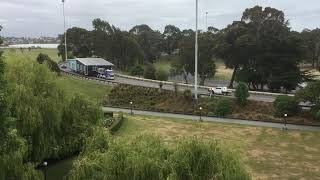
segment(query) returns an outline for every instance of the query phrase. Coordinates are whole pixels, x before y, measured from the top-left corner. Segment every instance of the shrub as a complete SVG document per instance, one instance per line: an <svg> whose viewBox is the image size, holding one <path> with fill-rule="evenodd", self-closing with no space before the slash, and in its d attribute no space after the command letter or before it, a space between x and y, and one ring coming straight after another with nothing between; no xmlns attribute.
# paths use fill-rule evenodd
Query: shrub
<svg viewBox="0 0 320 180"><path fill-rule="evenodd" d="M190 89L186 89L185 91L184 89L183 96L186 100L191 100L192 98L192 93Z"/></svg>
<svg viewBox="0 0 320 180"><path fill-rule="evenodd" d="M155 76L156 70L153 65L147 65L144 71L144 78L149 79L156 80L156 74Z"/></svg>
<svg viewBox="0 0 320 180"><path fill-rule="evenodd" d="M318 120L320 120L320 109L315 115L315 119Z"/></svg>
<svg viewBox="0 0 320 180"><path fill-rule="evenodd" d="M218 100L218 102L215 109L215 114L218 116L222 116L222 117L227 115L231 113L232 111L232 104L230 100L226 98L221 98L223 99Z"/></svg>
<svg viewBox="0 0 320 180"><path fill-rule="evenodd" d="M93 153L84 154L74 161L73 168L69 174L67 179L73 180L80 179L113 179L117 180L124 179L148 179L157 180L168 179L205 180L209 179L234 180L240 179L245 180L251 179L245 168L241 163L237 154L231 152L219 144L215 141L205 141L197 138L187 139L179 143L176 148L170 148L163 143L159 138L152 135L142 135L127 139L122 138L110 139L104 135L100 135L97 137L106 137L107 140L100 139L98 147L90 144L90 147L97 147L98 151L94 149L89 149ZM89 138L90 142L96 143ZM107 152L103 150L108 149Z"/></svg>
<svg viewBox="0 0 320 180"><path fill-rule="evenodd" d="M169 159L169 165L171 172L168 179L182 179L207 180L211 179L232 180L238 180L236 179L246 180L251 179L250 175L246 171L244 167L240 162L236 154L232 153L218 144L216 141L204 141L197 138L192 138L183 141L179 143L177 148L174 152Z"/></svg>
<svg viewBox="0 0 320 180"><path fill-rule="evenodd" d="M295 97L285 96L278 96L274 102L273 104L275 111L275 115L278 116L283 116L286 112L289 115L296 115L299 110L299 103L296 99Z"/></svg>
<svg viewBox="0 0 320 180"><path fill-rule="evenodd" d="M40 53L37 58L37 62L40 64L42 64L46 62L48 67L49 67L50 70L59 74L60 74L60 69L57 63L50 58L47 54Z"/></svg>
<svg viewBox="0 0 320 180"><path fill-rule="evenodd" d="M249 93L249 89L247 85L245 83L241 82L240 82L236 88L235 95L236 99L237 97L237 102L239 105L244 106L247 104L247 99L250 95Z"/></svg>
<svg viewBox="0 0 320 180"><path fill-rule="evenodd" d="M160 81L167 81L169 76L167 72L168 71L166 71L162 69L158 69L155 74L156 75L156 79Z"/></svg>
<svg viewBox="0 0 320 180"><path fill-rule="evenodd" d="M135 76L140 76L138 77L143 76L144 72L144 70L142 66L143 65L138 64L134 66L130 69L130 75Z"/></svg>
<svg viewBox="0 0 320 180"><path fill-rule="evenodd" d="M119 112L118 116L114 121L110 128L109 128L111 133L114 133L120 129L124 120L124 117L122 112Z"/></svg>

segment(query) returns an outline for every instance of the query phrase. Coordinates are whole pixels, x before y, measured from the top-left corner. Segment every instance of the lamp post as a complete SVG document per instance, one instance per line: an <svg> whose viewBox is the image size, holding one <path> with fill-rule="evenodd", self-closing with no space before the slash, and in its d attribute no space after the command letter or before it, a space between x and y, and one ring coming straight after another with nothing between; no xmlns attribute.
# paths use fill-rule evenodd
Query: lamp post
<svg viewBox="0 0 320 180"><path fill-rule="evenodd" d="M67 39L66 24L65 11L65 7L64 3L65 5L65 0L62 0L63 6L63 10L64 24L64 38L65 44L64 42L65 46L65 59L67 62L68 57L67 52Z"/></svg>
<svg viewBox="0 0 320 180"><path fill-rule="evenodd" d="M197 86L198 82L198 0L196 0L196 27L195 44L195 74L194 72L195 80L194 90L195 92L195 99L197 102L198 98L198 84Z"/></svg>
<svg viewBox="0 0 320 180"><path fill-rule="evenodd" d="M44 179L47 180L47 171L46 173L48 163L45 161L44 163L43 161L44 173Z"/></svg>
<svg viewBox="0 0 320 180"><path fill-rule="evenodd" d="M199 107L200 113L200 121L202 121L202 107Z"/></svg>
<svg viewBox="0 0 320 180"><path fill-rule="evenodd" d="M288 130L287 125L287 120L288 114L286 112L284 115L284 125L283 130Z"/></svg>
<svg viewBox="0 0 320 180"><path fill-rule="evenodd" d="M208 20L207 22L208 18L208 12L206 12L206 31L208 31Z"/></svg>
<svg viewBox="0 0 320 180"><path fill-rule="evenodd" d="M133 115L133 102L131 101L130 103L131 115Z"/></svg>

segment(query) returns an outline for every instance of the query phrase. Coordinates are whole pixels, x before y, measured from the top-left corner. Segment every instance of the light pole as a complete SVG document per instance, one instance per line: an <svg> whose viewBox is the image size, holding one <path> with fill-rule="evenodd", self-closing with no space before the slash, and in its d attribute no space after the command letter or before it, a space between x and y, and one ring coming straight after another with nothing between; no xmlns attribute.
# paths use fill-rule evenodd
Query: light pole
<svg viewBox="0 0 320 180"><path fill-rule="evenodd" d="M47 178L47 172L46 171L48 163L45 161L44 163L43 161L44 173L44 180L48 179Z"/></svg>
<svg viewBox="0 0 320 180"><path fill-rule="evenodd" d="M133 115L133 102L131 101L130 103L131 115Z"/></svg>
<svg viewBox="0 0 320 180"><path fill-rule="evenodd" d="M195 99L197 102L198 98L198 84L197 86L198 82L198 0L196 0L196 27L195 48L195 75L194 73L195 79L195 83L194 87L195 95Z"/></svg>
<svg viewBox="0 0 320 180"><path fill-rule="evenodd" d="M284 115L284 125L283 130L288 130L287 125L287 120L288 114L286 112Z"/></svg>
<svg viewBox="0 0 320 180"><path fill-rule="evenodd" d="M202 107L199 108L200 112L200 121L202 121Z"/></svg>
<svg viewBox="0 0 320 180"><path fill-rule="evenodd" d="M208 31L208 20L207 22L208 18L208 12L206 12L206 31Z"/></svg>
<svg viewBox="0 0 320 180"><path fill-rule="evenodd" d="M65 60L66 62L68 58L67 51L67 37L66 26L65 11L65 4L64 6L65 0L62 0L63 6L63 10L64 24L64 38L65 44L64 42L65 46Z"/></svg>

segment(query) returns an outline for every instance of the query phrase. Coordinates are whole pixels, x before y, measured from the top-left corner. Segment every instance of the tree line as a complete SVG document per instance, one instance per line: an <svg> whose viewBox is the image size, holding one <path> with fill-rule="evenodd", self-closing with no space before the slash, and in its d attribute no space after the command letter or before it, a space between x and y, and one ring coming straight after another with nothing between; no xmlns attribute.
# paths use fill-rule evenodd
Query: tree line
<svg viewBox="0 0 320 180"><path fill-rule="evenodd" d="M240 20L233 22L225 28L221 29L210 27L205 31L199 31L199 70L200 84L203 85L206 79L214 77L216 71L215 60L219 58L223 60L227 68L234 69L229 87L233 87L234 82L245 82L251 89L258 90L263 90L266 88L273 91L278 91L282 89L288 91L295 89L299 83L311 80L312 76L307 71L303 71L298 67L302 62L310 63L312 67L320 70L320 29L310 30L306 29L301 32L297 32L290 29L289 22L282 11L274 8L269 7L263 8L259 6L255 6L244 11ZM109 60L116 64L117 68L122 69L127 69L139 64L147 64L152 63L163 54L178 54L179 60L172 62L173 66L172 73L182 75L188 84L188 75L194 75L194 46L195 32L190 29L181 30L177 27L173 25L167 25L163 33L152 29L147 25L138 25L127 31L123 31L103 20L99 19L95 19L92 23L94 28L92 31L75 27L67 30L67 34L69 53L69 57L75 56L82 57L98 56ZM63 40L59 48L59 54L64 58L64 49Z"/></svg>

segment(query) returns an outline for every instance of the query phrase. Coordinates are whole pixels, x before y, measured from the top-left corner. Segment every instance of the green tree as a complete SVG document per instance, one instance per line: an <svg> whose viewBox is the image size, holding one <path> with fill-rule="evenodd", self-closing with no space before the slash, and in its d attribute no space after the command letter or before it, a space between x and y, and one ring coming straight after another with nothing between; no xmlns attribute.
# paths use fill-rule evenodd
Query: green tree
<svg viewBox="0 0 320 180"><path fill-rule="evenodd" d="M200 85L204 85L205 80L209 78L213 78L216 72L216 66L213 59L213 48L215 35L211 33L203 33L199 35L199 64L198 64L200 80ZM180 61L177 62L181 64L175 67L179 67L178 72L180 69L185 70L189 73L193 75L194 75L194 59L195 55L194 44L194 37L190 36L186 36L188 37L184 37L181 43L180 54Z"/></svg>
<svg viewBox="0 0 320 180"><path fill-rule="evenodd" d="M320 110L320 90L319 92L320 86L320 81L316 81L314 82L310 82L307 87L297 92L296 96L300 101L309 102L315 106L310 110L315 117Z"/></svg>
<svg viewBox="0 0 320 180"><path fill-rule="evenodd" d="M247 85L246 84L241 82L241 84L240 82L236 88L235 92L235 96L237 99L238 104L242 105L240 106L245 106L247 104L248 100L247 100L250 95L249 93L249 89Z"/></svg>
<svg viewBox="0 0 320 180"><path fill-rule="evenodd" d="M155 67L152 65L150 64L146 66L144 72L144 78L149 79L157 80L156 79L156 74L155 76L156 71Z"/></svg>
<svg viewBox="0 0 320 180"><path fill-rule="evenodd" d="M134 66L133 66L130 71L130 75L135 76L140 76L138 77L143 76L144 72L144 67L143 69L142 65L138 64Z"/></svg>
<svg viewBox="0 0 320 180"><path fill-rule="evenodd" d="M168 72L166 70L162 69L158 69L158 71L157 69L155 75L157 80L163 81L167 81L169 77Z"/></svg>
<svg viewBox="0 0 320 180"><path fill-rule="evenodd" d="M231 99L226 98L222 98L218 100L215 110L215 114L218 116L222 116L223 117L231 113L232 113L232 104L230 100Z"/></svg>
<svg viewBox="0 0 320 180"><path fill-rule="evenodd" d="M40 64L43 64L45 62L51 70L52 71L57 73L60 74L60 69L57 63L50 58L47 54L40 53L37 58L37 62Z"/></svg>
<svg viewBox="0 0 320 180"><path fill-rule="evenodd" d="M138 25L132 28L129 32L129 33L133 35L139 44L142 49L143 49L145 57L144 57L146 62L151 63L153 63L156 59L160 57L161 49L161 44L163 40L162 37L161 33L159 31L155 31L151 29L148 25L142 24L144 25Z"/></svg>
<svg viewBox="0 0 320 180"><path fill-rule="evenodd" d="M285 96L278 96L274 102L273 105L275 109L275 115L283 118L284 114L289 114L287 115L292 116L298 113L299 111L299 102L295 97Z"/></svg>
<svg viewBox="0 0 320 180"><path fill-rule="evenodd" d="M0 179L10 179L33 180L37 180L42 178L41 174L34 169L34 164L29 163L24 161L25 156L27 155L28 147L25 140L21 137L19 135L15 126L16 120L9 117L9 109L7 93L8 93L7 87L7 83L4 77L5 69L5 65L2 54L4 52L0 51L0 145ZM2 40L0 37L0 45L2 44ZM0 25L0 32L2 28Z"/></svg>
<svg viewBox="0 0 320 180"><path fill-rule="evenodd" d="M163 47L164 51L170 55L175 50L178 48L180 40L181 40L181 32L179 28L173 25L167 25L163 33Z"/></svg>

